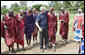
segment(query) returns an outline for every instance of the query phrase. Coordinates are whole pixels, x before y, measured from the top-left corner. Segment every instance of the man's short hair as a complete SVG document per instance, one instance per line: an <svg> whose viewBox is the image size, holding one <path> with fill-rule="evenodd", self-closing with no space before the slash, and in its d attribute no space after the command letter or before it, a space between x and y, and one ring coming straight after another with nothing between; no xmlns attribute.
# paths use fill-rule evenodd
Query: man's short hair
<svg viewBox="0 0 85 55"><path fill-rule="evenodd" d="M41 6L40 9L40 11L45 10L47 8L43 6Z"/></svg>

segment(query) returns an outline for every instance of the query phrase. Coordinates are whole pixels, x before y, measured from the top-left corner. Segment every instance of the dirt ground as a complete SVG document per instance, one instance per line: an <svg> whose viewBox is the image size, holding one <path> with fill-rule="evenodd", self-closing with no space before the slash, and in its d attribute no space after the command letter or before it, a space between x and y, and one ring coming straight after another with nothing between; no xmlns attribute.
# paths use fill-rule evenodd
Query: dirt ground
<svg viewBox="0 0 85 55"><path fill-rule="evenodd" d="M12 54L78 54L78 51L79 43L73 41L73 37L70 35L68 38L68 44L62 45L60 44L61 40L61 36L59 35L57 35L56 40L57 44L56 45L56 51L53 51L52 47L49 51L45 50L43 51L45 52L41 52L39 48L39 44L37 44L34 48L32 45L33 44L33 40L31 46L32 46L31 49L29 51L27 48L27 44L25 39L25 43L24 41L25 44L25 51L23 51L21 45L20 47L20 51L19 52L15 51L18 50L16 48L16 43L14 44L15 52L15 53ZM9 52L7 47L5 43L3 38L1 38L1 54L8 54L8 52ZM39 36L37 37L39 38ZM39 43L39 41L37 42ZM40 39L38 39L38 40L39 40Z"/></svg>

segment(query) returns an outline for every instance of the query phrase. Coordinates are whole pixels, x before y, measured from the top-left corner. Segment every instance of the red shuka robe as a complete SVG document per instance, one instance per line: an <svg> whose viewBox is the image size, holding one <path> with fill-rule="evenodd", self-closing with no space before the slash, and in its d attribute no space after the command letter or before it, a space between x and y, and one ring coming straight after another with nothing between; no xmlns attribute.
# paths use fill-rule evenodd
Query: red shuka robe
<svg viewBox="0 0 85 55"><path fill-rule="evenodd" d="M20 17L23 28L24 28L25 21L25 17L22 18Z"/></svg>
<svg viewBox="0 0 85 55"><path fill-rule="evenodd" d="M20 14L18 14L19 18L20 18L23 30L23 34L24 32L24 31L25 25L24 27L25 21L25 17L21 17Z"/></svg>
<svg viewBox="0 0 85 55"><path fill-rule="evenodd" d="M60 12L59 16L59 20L62 20L66 23L62 24L64 23L60 23L60 34L61 34L63 39L67 39L68 37L68 31L69 25L68 27L69 19L69 14L68 13L62 14Z"/></svg>
<svg viewBox="0 0 85 55"><path fill-rule="evenodd" d="M84 24L82 27L82 32L83 38L84 40Z"/></svg>
<svg viewBox="0 0 85 55"><path fill-rule="evenodd" d="M49 11L47 16L48 22L48 30L49 40L52 40L52 43L55 43L55 38L56 40L55 35L55 34L57 30L57 16L54 15L56 14L51 15Z"/></svg>
<svg viewBox="0 0 85 55"><path fill-rule="evenodd" d="M9 19L8 15L6 14L5 13L4 18L6 18L1 21L7 21L5 20Z"/></svg>
<svg viewBox="0 0 85 55"><path fill-rule="evenodd" d="M25 18L21 18L23 28L24 28Z"/></svg>
<svg viewBox="0 0 85 55"><path fill-rule="evenodd" d="M5 42L8 47L12 47L12 45L14 42L14 35L15 37L14 30L14 18L10 17L5 16L7 17L2 21L5 21L5 25L9 28L8 29L4 28L1 29L3 29L3 33L2 36L4 36Z"/></svg>
<svg viewBox="0 0 85 55"><path fill-rule="evenodd" d="M4 32L3 27L4 29L3 21L1 21L1 37L5 38L4 37Z"/></svg>
<svg viewBox="0 0 85 55"><path fill-rule="evenodd" d="M2 20L1 23L1 37L5 38L4 37L4 26L3 21L6 21L8 19L7 15L4 15ZM4 20L4 18L5 18L5 19Z"/></svg>
<svg viewBox="0 0 85 55"><path fill-rule="evenodd" d="M15 38L15 42L23 46L24 46L24 29L22 28L24 28L22 24L22 21L18 21L21 20L18 14L15 16L15 36L16 34Z"/></svg>

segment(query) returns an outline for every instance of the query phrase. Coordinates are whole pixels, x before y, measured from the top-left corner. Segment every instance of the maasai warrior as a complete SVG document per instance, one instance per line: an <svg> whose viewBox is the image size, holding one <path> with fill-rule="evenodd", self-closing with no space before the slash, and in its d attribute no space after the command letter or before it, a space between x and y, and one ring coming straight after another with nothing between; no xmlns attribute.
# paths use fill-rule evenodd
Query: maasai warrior
<svg viewBox="0 0 85 55"><path fill-rule="evenodd" d="M9 53L14 52L14 39L15 35L14 30L14 16L13 11L10 10L9 13L8 17L7 15L4 16L1 24L2 29L0 30L3 30L3 33L1 33L2 37L4 37L6 45L7 45L9 49ZM12 52L11 50L12 47Z"/></svg>
<svg viewBox="0 0 85 55"><path fill-rule="evenodd" d="M4 32L3 27L4 29L3 21L1 21L1 37L4 37Z"/></svg>
<svg viewBox="0 0 85 55"><path fill-rule="evenodd" d="M4 12L3 17L1 23L1 37L4 37L4 26L5 22L4 21L9 18L7 16Z"/></svg>
<svg viewBox="0 0 85 55"><path fill-rule="evenodd" d="M68 35L68 31L69 25L68 27L69 23L69 14L66 12L65 12L64 8L61 8L61 13L59 15L60 27L60 34L61 34L63 41L62 39L63 43L63 44L67 43Z"/></svg>
<svg viewBox="0 0 85 55"><path fill-rule="evenodd" d="M25 19L25 15L24 10L20 10L20 15L19 16L21 19L23 27L24 28Z"/></svg>
<svg viewBox="0 0 85 55"><path fill-rule="evenodd" d="M1 20L1 37L4 37L4 27L5 21L4 23L5 19L5 18L8 19L6 18L7 16L4 12L3 17Z"/></svg>
<svg viewBox="0 0 85 55"><path fill-rule="evenodd" d="M47 16L47 11L44 11L47 9L44 7L40 7L40 11L42 11L37 15L36 20L36 26L37 26L39 30L39 34L40 36L39 37L40 41L39 45L40 43L40 48L41 52L45 51L43 49L43 42L45 38L45 49L49 50L48 46L49 48L49 40L48 33L48 29Z"/></svg>
<svg viewBox="0 0 85 55"><path fill-rule="evenodd" d="M34 29L32 33L33 35L33 45L34 47L37 43L37 40L38 30L37 26L35 24ZM35 7L32 11L35 18L36 21L37 12Z"/></svg>
<svg viewBox="0 0 85 55"><path fill-rule="evenodd" d="M31 38L32 32L34 29L35 22L35 18L30 8L27 12L27 14L25 16L25 29L26 39L28 47L28 49L31 48Z"/></svg>
<svg viewBox="0 0 85 55"><path fill-rule="evenodd" d="M55 35L57 31L57 17L54 11L54 8L52 7L50 7L50 12L48 12L48 17L47 15L48 19L48 29L49 39L50 43L48 44L51 44L52 43L54 51L56 49L55 46L56 36Z"/></svg>
<svg viewBox="0 0 85 55"><path fill-rule="evenodd" d="M15 35L15 41L17 44L18 52L20 49L19 48L19 44L22 45L23 50L24 48L24 17L21 15L23 15L21 11L20 14L16 14L15 17L15 33L16 37ZM22 16L22 17L21 18L21 16Z"/></svg>

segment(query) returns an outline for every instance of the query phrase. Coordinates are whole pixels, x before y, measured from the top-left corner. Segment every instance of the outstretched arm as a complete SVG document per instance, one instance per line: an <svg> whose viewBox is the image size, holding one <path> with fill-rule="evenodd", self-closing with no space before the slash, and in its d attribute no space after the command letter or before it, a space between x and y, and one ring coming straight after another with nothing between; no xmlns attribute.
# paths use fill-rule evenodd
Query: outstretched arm
<svg viewBox="0 0 85 55"><path fill-rule="evenodd" d="M38 23L37 22L35 23L38 28L41 33L42 31L42 30Z"/></svg>
<svg viewBox="0 0 85 55"><path fill-rule="evenodd" d="M36 18L36 19L35 23L41 33L42 30L38 23L40 20L40 16L42 15L38 14Z"/></svg>

